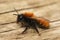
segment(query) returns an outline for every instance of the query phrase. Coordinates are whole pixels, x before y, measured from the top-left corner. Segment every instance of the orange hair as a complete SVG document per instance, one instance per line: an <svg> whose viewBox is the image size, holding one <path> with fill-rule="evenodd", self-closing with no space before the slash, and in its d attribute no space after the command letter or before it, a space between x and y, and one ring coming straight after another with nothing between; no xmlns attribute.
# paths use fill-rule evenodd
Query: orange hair
<svg viewBox="0 0 60 40"><path fill-rule="evenodd" d="M24 16L29 17L31 17L35 15L31 12L26 12L25 11Z"/></svg>
<svg viewBox="0 0 60 40"><path fill-rule="evenodd" d="M38 18L37 21L43 25L44 26L46 27L44 28L49 28L49 21L47 21L47 20L42 18Z"/></svg>

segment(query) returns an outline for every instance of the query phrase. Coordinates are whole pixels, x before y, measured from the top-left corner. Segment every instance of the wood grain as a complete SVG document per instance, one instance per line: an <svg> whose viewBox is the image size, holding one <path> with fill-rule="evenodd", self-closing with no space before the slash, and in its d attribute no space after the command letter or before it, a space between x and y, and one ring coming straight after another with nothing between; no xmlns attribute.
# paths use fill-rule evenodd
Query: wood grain
<svg viewBox="0 0 60 40"><path fill-rule="evenodd" d="M60 0L33 0L35 1L29 0L1 0L0 3L0 40L60 40ZM21 24L16 24L16 17L18 17L12 14L18 14L14 11L14 7L13 9L14 6L19 13L20 15L20 13L29 12L33 12L35 16L36 15L38 17L42 17L50 21L55 21L54 22L50 22L50 29L45 30L43 29L39 29L38 27L40 34L41 32L41 36L37 36L39 35L34 31L35 30L29 29L26 34L20 34L24 29L25 28L21 28ZM57 21L54 20L59 20ZM37 7L36 8L36 6L37 6ZM21 11L21 9L22 9L22 10ZM28 35L28 36L27 37L27 35Z"/></svg>

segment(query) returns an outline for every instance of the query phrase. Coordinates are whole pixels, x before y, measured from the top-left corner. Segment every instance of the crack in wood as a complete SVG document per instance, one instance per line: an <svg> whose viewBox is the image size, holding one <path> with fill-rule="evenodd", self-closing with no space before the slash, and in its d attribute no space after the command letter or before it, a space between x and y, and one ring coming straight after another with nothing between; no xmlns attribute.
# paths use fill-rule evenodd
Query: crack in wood
<svg viewBox="0 0 60 40"><path fill-rule="evenodd" d="M0 32L0 33L4 33L9 32L14 30L18 30L16 29L12 29L10 30L4 31Z"/></svg>
<svg viewBox="0 0 60 40"><path fill-rule="evenodd" d="M0 24L1 25L5 25L13 23L16 23L16 21L14 21L12 22ZM55 21L51 21L47 19L45 20L47 20L51 23L55 22L60 21L60 19L54 20Z"/></svg>
<svg viewBox="0 0 60 40"><path fill-rule="evenodd" d="M1 25L11 24L12 23L16 23L16 21L14 21L12 22L0 24Z"/></svg>
<svg viewBox="0 0 60 40"><path fill-rule="evenodd" d="M41 34L42 33L50 31L55 30L56 30L57 27L51 27L51 28L46 30L42 30ZM10 30L9 30L1 32L0 33L4 33L16 30L18 29L12 29ZM2 24L2 25L11 24L9 23L5 23L7 24ZM11 22L11 23L15 23L16 22ZM60 27L59 26L59 28L60 28ZM1 24L0 24L0 25L1 25Z"/></svg>
<svg viewBox="0 0 60 40"><path fill-rule="evenodd" d="M51 28L46 30L42 30L41 34L42 33L44 33L50 31L56 30L56 28L60 28L60 27L53 27Z"/></svg>
<svg viewBox="0 0 60 40"><path fill-rule="evenodd" d="M57 27L53 27L55 28L46 29L48 30L42 30L41 34L42 33L50 31L55 30L56 30ZM9 30L1 32L0 33L4 33L16 30L18 29L12 29L10 30ZM59 28L60 28L60 27L59 26Z"/></svg>
<svg viewBox="0 0 60 40"><path fill-rule="evenodd" d="M44 5L40 6L42 5L40 5L32 7L25 8L19 9L15 9L18 11L26 10L31 9L43 7L50 5L56 4L56 2L53 3ZM5 14L12 12L15 12L15 10L10 10L12 11L8 11L0 13L0 15Z"/></svg>

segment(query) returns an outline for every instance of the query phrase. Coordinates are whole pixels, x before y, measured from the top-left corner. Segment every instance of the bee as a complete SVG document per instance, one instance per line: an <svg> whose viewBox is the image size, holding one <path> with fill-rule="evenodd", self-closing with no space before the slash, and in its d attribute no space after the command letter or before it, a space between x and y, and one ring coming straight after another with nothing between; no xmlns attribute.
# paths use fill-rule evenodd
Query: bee
<svg viewBox="0 0 60 40"><path fill-rule="evenodd" d="M46 19L39 17L39 18L34 15L33 13L29 12L24 12L26 13L18 14L17 17L17 23L20 23L21 21L22 25L26 28L25 29L22 33L23 35L27 30L27 29L31 28L35 30L37 30L35 31L39 34L37 35L40 35L39 30L36 28L48 29L49 29L49 21L46 20ZM17 11L16 10L16 12L17 12Z"/></svg>
<svg viewBox="0 0 60 40"><path fill-rule="evenodd" d="M28 27L29 28L35 29L38 34L40 35L39 30L38 32L37 26L40 28L45 29L49 29L49 23L46 19L40 18L38 18L31 13L25 13L23 14L19 14L17 17L17 23L21 22L22 24L23 26L24 24L25 30L21 33L23 34L26 30L27 32Z"/></svg>

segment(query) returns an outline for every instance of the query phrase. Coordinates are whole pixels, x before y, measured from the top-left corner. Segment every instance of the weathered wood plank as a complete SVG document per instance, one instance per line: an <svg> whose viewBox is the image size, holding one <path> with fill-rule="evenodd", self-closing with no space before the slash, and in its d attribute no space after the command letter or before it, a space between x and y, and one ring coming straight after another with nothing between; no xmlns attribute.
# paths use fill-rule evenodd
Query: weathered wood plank
<svg viewBox="0 0 60 40"><path fill-rule="evenodd" d="M17 13L15 12L11 12L9 13L7 12L7 14L0 15L0 24L8 23L10 23L5 25L0 25L0 39L3 40L60 40L60 21L52 22L50 24L50 29L45 30L41 29L39 29L39 31L41 34L41 36L37 36L39 35L33 30L28 30L26 34L22 35L24 34L18 35L19 34L24 30L24 28L20 28L21 25L15 24L17 23L11 23L9 22L17 21L16 20L16 16L12 15ZM9 11L14 10L13 7L14 6L16 9L24 8L36 6L38 4L38 5L42 6L47 4L54 3L53 5L50 5L42 7L31 9L26 10L18 11L20 13L29 12L33 12L35 16L36 15L38 17L42 17L47 19L51 21L53 21L59 19L60 19L60 2L59 4L60 0L39 0L35 1L37 0L31 2L30 0L20 0L22 1L18 0L9 0L4 3L6 4L2 3L0 6L0 12L4 12ZM53 2L58 2L56 3ZM3 1L5 0L1 0ZM8 4L7 5L7 3L8 3ZM28 36L27 37L27 35L28 35ZM38 2L38 3L37 3L37 2ZM12 5L13 5L13 6L12 6Z"/></svg>
<svg viewBox="0 0 60 40"><path fill-rule="evenodd" d="M29 12L33 12L35 16L36 14L37 17L42 17L47 19L51 21L58 20L59 19L60 21L60 16L59 18L60 14L59 7L60 9L59 5L57 5L59 3L52 5L51 6L47 6L42 8L30 9L29 10L17 11L20 13ZM14 14L18 14L15 12L10 12L12 13L8 13L6 14L0 15L0 23L2 24L3 23L7 23L11 22L16 21L16 16L12 15ZM56 6L56 9L55 7ZM39 15L37 15L37 14L38 14ZM52 14L53 14L53 15L52 16ZM5 19L5 17L6 17L6 18Z"/></svg>
<svg viewBox="0 0 60 40"><path fill-rule="evenodd" d="M0 13L3 12L14 10L13 8L14 6L17 10L18 9L26 8L29 7L27 8L39 5L42 6L46 5L57 2L58 1L53 1L51 0L49 3L47 0L45 1L36 1L34 2L33 0L32 2L33 4L30 3L31 1L26 1L28 0L24 1L15 2L7 3L9 2L0 4ZM40 2L41 2L41 3L40 4Z"/></svg>
<svg viewBox="0 0 60 40"><path fill-rule="evenodd" d="M13 12L11 13L0 15L0 24L7 23L11 22L16 21L16 17L18 16L12 15L16 13L14 12Z"/></svg>
<svg viewBox="0 0 60 40"><path fill-rule="evenodd" d="M6 32L5 33L0 33L0 38L2 36L2 40L4 37L5 39L17 39L18 40L19 39L19 40L22 40L23 39L23 40L26 40L26 39L33 38L29 40L34 40L35 39L36 40L38 38L38 40L42 39L41 40L45 40L46 39L47 40L48 39L48 40L51 40L56 38L56 39L59 39L57 38L60 33L59 31L60 31L60 27L59 26L56 26L56 28L53 29L53 28L47 30L42 30L40 32L41 33L41 36L38 36L36 32L33 33L33 32L31 32L32 30L28 31L29 32L23 35L17 35L20 34L23 31L23 29L19 28L16 27L16 24L12 24L12 25L10 24L6 26L5 24L6 28L9 28L9 30L11 29L17 29L12 31ZM0 32L5 29L4 28L2 30L0 29L1 30ZM15 27L12 26L12 25L15 25ZM7 31L8 29L4 30ZM9 25L11 25L10 27ZM5 36L3 36L4 34ZM28 37L26 35L28 35ZM40 29L39 29L40 30ZM7 37L8 37L8 38ZM36 38L35 38L36 37Z"/></svg>

